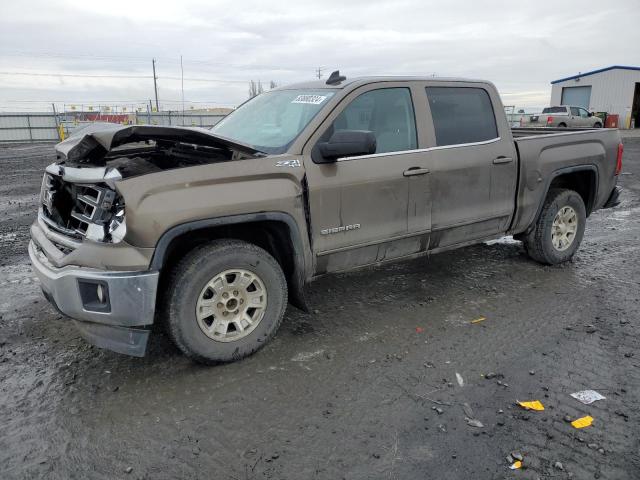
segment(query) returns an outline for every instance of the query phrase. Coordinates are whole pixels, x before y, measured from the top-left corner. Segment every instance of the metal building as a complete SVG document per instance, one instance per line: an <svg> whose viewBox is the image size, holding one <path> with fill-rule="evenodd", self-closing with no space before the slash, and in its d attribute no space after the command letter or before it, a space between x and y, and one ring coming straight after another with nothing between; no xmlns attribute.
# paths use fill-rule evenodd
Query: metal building
<svg viewBox="0 0 640 480"><path fill-rule="evenodd" d="M581 106L593 112L605 112L619 115L619 128L640 128L640 67L624 66L616 65L552 81L551 106L560 105L572 105Z"/></svg>

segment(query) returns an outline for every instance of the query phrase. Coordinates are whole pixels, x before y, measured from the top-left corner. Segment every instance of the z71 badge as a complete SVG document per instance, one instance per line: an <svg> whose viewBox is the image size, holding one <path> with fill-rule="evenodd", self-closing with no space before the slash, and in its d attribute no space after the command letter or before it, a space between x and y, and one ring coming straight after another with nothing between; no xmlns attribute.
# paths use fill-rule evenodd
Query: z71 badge
<svg viewBox="0 0 640 480"><path fill-rule="evenodd" d="M324 235L333 234L358 229L362 226L359 224L353 224L349 225L324 229L321 230L321 234Z"/></svg>
<svg viewBox="0 0 640 480"><path fill-rule="evenodd" d="M297 159L293 159L295 160L285 160L276 162L275 166L278 167L292 167L290 168L300 167L301 165L300 161Z"/></svg>

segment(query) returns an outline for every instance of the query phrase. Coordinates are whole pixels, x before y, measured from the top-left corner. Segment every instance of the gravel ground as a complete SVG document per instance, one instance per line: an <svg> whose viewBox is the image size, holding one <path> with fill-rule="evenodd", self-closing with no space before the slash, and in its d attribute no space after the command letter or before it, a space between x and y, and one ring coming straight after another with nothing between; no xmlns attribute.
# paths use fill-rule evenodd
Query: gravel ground
<svg viewBox="0 0 640 480"><path fill-rule="evenodd" d="M640 287L640 139L628 139L625 146L624 199L621 206L591 215L583 244L573 263L560 267L545 267L528 260L518 242L502 240L418 260L319 280L308 289L315 313L306 315L291 307L275 340L257 354L238 363L214 367L197 366L186 359L161 335L154 336L150 355L138 360L88 346L69 323L43 299L26 257L29 224L33 221L42 170L53 158L51 145L0 146L0 253L0 477L4 479L42 478L221 479L537 479L640 479ZM607 398L587 406L569 397L569 393L593 388ZM541 412L526 411L515 405L516 400L540 400L546 408ZM578 431L565 420L592 415L593 425ZM510 471L506 457L514 451L523 456L523 469ZM480 421L483 427L469 425L469 419Z"/></svg>

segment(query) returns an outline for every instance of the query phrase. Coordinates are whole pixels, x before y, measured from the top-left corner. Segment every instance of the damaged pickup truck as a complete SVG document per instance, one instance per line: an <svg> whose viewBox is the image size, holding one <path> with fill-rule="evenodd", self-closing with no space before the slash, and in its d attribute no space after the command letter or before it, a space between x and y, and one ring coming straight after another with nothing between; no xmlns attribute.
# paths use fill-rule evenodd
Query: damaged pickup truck
<svg viewBox="0 0 640 480"><path fill-rule="evenodd" d="M30 257L47 299L75 322L84 338L101 347L136 356L144 355L153 324L162 324L179 349L194 360L207 363L233 361L255 352L275 335L289 302L306 310L304 286L326 274L453 249L506 235L522 240L529 255L539 263L556 264L570 260L580 245L589 213L619 204L617 178L621 168L622 146L617 129L582 130L510 129L498 93L491 83L474 80L394 77L347 79L336 72L328 79L274 89L247 102L211 129L144 126L97 126L57 145L58 160L44 173L38 217L31 229Z"/></svg>

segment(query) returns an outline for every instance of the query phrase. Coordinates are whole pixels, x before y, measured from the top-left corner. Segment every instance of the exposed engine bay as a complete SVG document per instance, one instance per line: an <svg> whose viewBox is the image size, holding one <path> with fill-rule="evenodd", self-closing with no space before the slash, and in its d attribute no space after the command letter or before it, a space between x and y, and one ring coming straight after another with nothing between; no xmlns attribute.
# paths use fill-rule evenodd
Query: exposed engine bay
<svg viewBox="0 0 640 480"><path fill-rule="evenodd" d="M95 125L57 145L58 162L48 166L42 182L40 220L57 233L78 240L85 238L101 242L119 242L126 233L124 200L118 193L115 185L117 181L136 176L173 169L255 157L265 155L251 147L212 135L209 131L195 128L143 126Z"/></svg>
<svg viewBox="0 0 640 480"><path fill-rule="evenodd" d="M135 176L167 170L234 160L239 160L243 158L251 158L246 155L222 148L203 146L178 142L157 142L149 141L147 144L134 148L117 149L105 156L104 161L111 167L119 171L123 179Z"/></svg>

